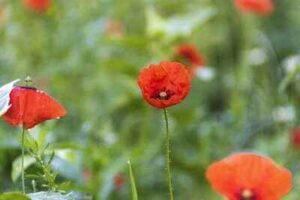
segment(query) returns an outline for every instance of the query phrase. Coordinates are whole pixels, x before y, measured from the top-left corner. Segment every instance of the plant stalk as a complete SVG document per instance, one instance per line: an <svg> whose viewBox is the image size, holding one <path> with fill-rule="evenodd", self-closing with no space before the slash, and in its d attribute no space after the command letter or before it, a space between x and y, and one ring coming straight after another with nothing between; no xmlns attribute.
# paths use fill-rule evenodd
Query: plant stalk
<svg viewBox="0 0 300 200"><path fill-rule="evenodd" d="M168 110L164 109L164 114L166 129L166 141L165 139L166 150L165 154L166 160L166 164L167 178L169 190L169 198L170 200L174 200L173 189L172 179L171 170L171 161L170 156L171 152L170 147L170 140L169 127L167 111Z"/></svg>
<svg viewBox="0 0 300 200"><path fill-rule="evenodd" d="M132 165L131 167L131 163L128 159L129 173L130 177L130 181L132 190L132 200L138 200L138 194L136 186L135 179L133 174Z"/></svg>
<svg viewBox="0 0 300 200"><path fill-rule="evenodd" d="M23 127L22 132L22 138L21 142L22 154L21 169L21 174L22 186L22 190L24 194L26 193L25 188L25 179L24 164L24 158L25 146L24 141L25 143L24 139L25 141L25 130Z"/></svg>

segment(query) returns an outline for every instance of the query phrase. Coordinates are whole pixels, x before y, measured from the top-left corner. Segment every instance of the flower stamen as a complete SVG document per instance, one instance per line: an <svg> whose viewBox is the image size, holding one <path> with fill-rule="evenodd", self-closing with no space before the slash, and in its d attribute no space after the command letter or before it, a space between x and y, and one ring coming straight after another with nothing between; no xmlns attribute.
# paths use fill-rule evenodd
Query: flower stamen
<svg viewBox="0 0 300 200"><path fill-rule="evenodd" d="M168 96L167 92L163 91L162 90L159 94L159 99L167 99L168 97Z"/></svg>
<svg viewBox="0 0 300 200"><path fill-rule="evenodd" d="M241 197L242 195L241 200L254 200L254 196L252 191L248 189L244 189L241 195Z"/></svg>

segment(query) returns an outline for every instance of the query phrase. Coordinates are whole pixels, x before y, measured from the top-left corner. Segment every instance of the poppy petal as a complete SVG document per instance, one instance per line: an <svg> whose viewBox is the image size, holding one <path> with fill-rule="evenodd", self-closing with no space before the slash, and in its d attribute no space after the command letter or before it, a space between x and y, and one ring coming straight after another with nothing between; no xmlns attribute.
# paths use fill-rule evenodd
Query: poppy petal
<svg viewBox="0 0 300 200"><path fill-rule="evenodd" d="M273 1L271 0L235 0L235 4L237 8L243 11L249 12L253 12L257 13L261 15L267 15L271 13L274 9Z"/></svg>
<svg viewBox="0 0 300 200"><path fill-rule="evenodd" d="M211 165L208 169L206 175L212 186L216 191L233 200L238 200L240 195L243 190L248 189L254 192L257 198L267 200L278 200L289 192L292 186L292 176L290 172L284 168L281 167L268 158L252 153L237 153L239 154L234 154L226 158Z"/></svg>
<svg viewBox="0 0 300 200"><path fill-rule="evenodd" d="M24 3L25 7L29 8L30 9L34 10L38 12L43 12L47 10L50 6L51 4L51 0L24 0Z"/></svg>
<svg viewBox="0 0 300 200"><path fill-rule="evenodd" d="M10 93L11 99L11 107L8 111L3 117L7 122L14 126L23 125L25 129L29 129L40 123L47 120L59 118L66 114L66 110L54 99L50 96L45 93L45 92L38 90L34 88L24 87L17 87Z"/></svg>

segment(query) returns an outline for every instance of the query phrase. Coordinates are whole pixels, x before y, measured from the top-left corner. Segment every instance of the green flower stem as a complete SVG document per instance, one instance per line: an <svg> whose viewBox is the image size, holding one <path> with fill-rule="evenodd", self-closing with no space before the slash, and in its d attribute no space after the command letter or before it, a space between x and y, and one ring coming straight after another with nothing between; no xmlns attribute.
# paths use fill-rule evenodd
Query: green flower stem
<svg viewBox="0 0 300 200"><path fill-rule="evenodd" d="M25 188L25 179L24 164L24 153L25 149L24 145L25 146L24 144L25 140L24 142L25 138L25 130L23 127L22 132L22 142L21 140L22 155L21 170L21 174L22 186L22 190L24 194L26 193Z"/></svg>
<svg viewBox="0 0 300 200"><path fill-rule="evenodd" d="M168 118L167 111L168 110L164 109L164 114L166 129L166 147L166 165L167 176L169 191L169 199L172 200L174 199L173 194L173 188L172 181L171 168L170 163L171 165L170 154L171 154L170 147L170 140L169 129Z"/></svg>
<svg viewBox="0 0 300 200"><path fill-rule="evenodd" d="M138 194L136 186L135 179L134 177L132 168L130 160L128 160L129 171L130 179L131 186L132 190L132 200L138 200Z"/></svg>

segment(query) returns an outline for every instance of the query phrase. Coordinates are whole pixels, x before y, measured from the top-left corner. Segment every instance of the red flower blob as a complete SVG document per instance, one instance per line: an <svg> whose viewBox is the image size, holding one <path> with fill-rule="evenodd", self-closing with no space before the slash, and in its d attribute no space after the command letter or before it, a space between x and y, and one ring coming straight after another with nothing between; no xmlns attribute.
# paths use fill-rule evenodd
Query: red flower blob
<svg viewBox="0 0 300 200"><path fill-rule="evenodd" d="M87 182L91 181L93 174L92 176L92 172L86 169L84 170L83 170L81 174L83 178L84 182L89 183Z"/></svg>
<svg viewBox="0 0 300 200"><path fill-rule="evenodd" d="M152 64L146 68L141 71L138 78L138 83L143 95L144 99L151 105L158 108L164 108L180 103L188 94L191 88L191 83L189 71L185 67L183 64L176 62L166 62L168 61L157 64Z"/></svg>
<svg viewBox="0 0 300 200"><path fill-rule="evenodd" d="M273 1L271 0L235 0L235 4L237 8L243 11L248 12L254 12L261 15L267 15L271 13L274 9Z"/></svg>
<svg viewBox="0 0 300 200"><path fill-rule="evenodd" d="M36 125L41 123L47 120L53 119L57 119L64 116L66 114L66 110L55 100L44 92L31 87L15 87L10 94L10 104L11 106L6 113L2 116L5 121L14 126L22 125L26 129L32 128Z"/></svg>
<svg viewBox="0 0 300 200"><path fill-rule="evenodd" d="M110 37L115 38L121 38L124 34L124 28L123 24L119 21L115 20L110 20L106 22L105 27L105 34Z"/></svg>
<svg viewBox="0 0 300 200"><path fill-rule="evenodd" d="M279 166L270 159L256 154L248 153L237 153L239 154L234 154L220 161L214 163L207 169L206 175L214 190L225 196L230 200L279 200L291 190L292 184L292 174L286 169Z"/></svg>
<svg viewBox="0 0 300 200"><path fill-rule="evenodd" d="M43 12L47 10L50 6L51 4L51 0L24 0L24 3L25 7L26 7L35 11L39 12Z"/></svg>
<svg viewBox="0 0 300 200"><path fill-rule="evenodd" d="M188 62L188 65L194 65L203 66L205 63L205 61L201 54L197 51L197 48L193 45L187 44L183 44L176 47L176 55L184 59Z"/></svg>
<svg viewBox="0 0 300 200"><path fill-rule="evenodd" d="M300 126L292 130L292 136L291 141L294 146L294 147L299 148L300 148Z"/></svg>
<svg viewBox="0 0 300 200"><path fill-rule="evenodd" d="M113 179L114 185L117 190L121 190L124 185L125 181L123 176L122 174L119 174L115 175Z"/></svg>

